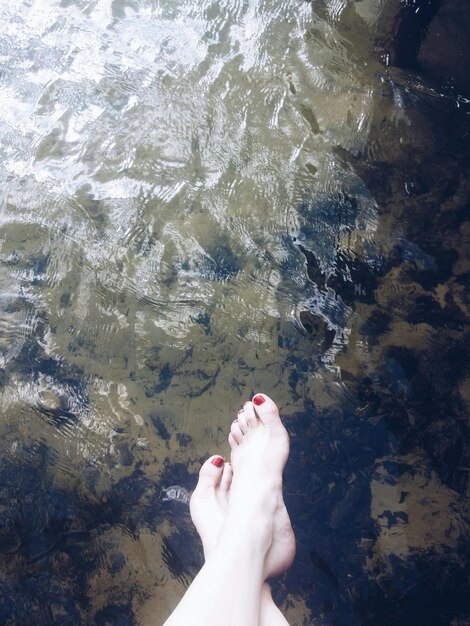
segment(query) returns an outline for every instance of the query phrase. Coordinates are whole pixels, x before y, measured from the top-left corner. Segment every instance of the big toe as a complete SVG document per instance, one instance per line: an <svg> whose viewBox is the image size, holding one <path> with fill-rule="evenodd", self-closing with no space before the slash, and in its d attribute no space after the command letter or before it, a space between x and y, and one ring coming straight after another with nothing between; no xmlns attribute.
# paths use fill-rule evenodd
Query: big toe
<svg viewBox="0 0 470 626"><path fill-rule="evenodd" d="M224 459L219 455L214 455L205 461L200 470L198 483L195 492L197 491L201 493L213 491L219 484L221 479L224 467Z"/></svg>
<svg viewBox="0 0 470 626"><path fill-rule="evenodd" d="M274 401L266 395L262 393L257 393L252 400L256 413L264 425L271 427L282 426L278 408Z"/></svg>

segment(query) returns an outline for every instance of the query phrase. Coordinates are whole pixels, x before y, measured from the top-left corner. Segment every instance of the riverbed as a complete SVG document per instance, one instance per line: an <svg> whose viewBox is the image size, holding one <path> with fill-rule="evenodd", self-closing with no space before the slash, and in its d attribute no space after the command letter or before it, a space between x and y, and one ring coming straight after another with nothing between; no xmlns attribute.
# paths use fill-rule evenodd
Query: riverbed
<svg viewBox="0 0 470 626"><path fill-rule="evenodd" d="M275 597L291 626L463 626L469 623L469 437L469 168L470 116L468 7L461 1L446 3L435 16L412 68L388 65L379 43L393 22L394 3L211 0L29 0L0 5L0 176L2 183L0 237L0 623L7 625L162 625L204 561L187 503L202 461L214 452L229 456L227 433L236 412L256 391L264 391L278 402L292 442L284 483L286 500L298 541L298 555L291 569L273 585Z"/></svg>

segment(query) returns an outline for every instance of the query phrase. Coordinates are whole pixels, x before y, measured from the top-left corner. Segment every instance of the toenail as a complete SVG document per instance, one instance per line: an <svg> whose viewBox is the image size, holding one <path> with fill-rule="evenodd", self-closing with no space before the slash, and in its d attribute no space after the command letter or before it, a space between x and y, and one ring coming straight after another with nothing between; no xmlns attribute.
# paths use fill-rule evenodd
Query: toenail
<svg viewBox="0 0 470 626"><path fill-rule="evenodd" d="M222 467L222 466L224 463L224 459L221 457L217 456L212 459L211 463L218 468Z"/></svg>
<svg viewBox="0 0 470 626"><path fill-rule="evenodd" d="M238 421L238 419L234 419L232 423L237 423Z"/></svg>
<svg viewBox="0 0 470 626"><path fill-rule="evenodd" d="M254 404L259 406L260 405L264 403L265 399L263 396L259 395L255 396L254 395L253 402Z"/></svg>
<svg viewBox="0 0 470 626"><path fill-rule="evenodd" d="M247 402L244 402L243 407L244 407L248 404L249 404L248 400Z"/></svg>

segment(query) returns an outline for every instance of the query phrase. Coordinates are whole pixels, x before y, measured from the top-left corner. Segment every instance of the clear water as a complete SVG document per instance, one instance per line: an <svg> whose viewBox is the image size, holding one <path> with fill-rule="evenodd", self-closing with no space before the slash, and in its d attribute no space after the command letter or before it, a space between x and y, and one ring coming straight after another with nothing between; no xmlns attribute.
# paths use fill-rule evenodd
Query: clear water
<svg viewBox="0 0 470 626"><path fill-rule="evenodd" d="M468 406L470 402L468 316L469 157L468 8L461 2L443 8L432 24L415 69L405 72L381 64L376 41L387 30L394 3L269 1L30 1L0 3L0 96L1 176L0 273L1 458L0 467L0 623L5 624L162 624L203 560L185 498L167 498L171 485L191 492L202 459L216 451L228 455L227 430L240 404L259 389L279 402L292 438L292 453L285 480L286 497L298 538L299 553L293 568L275 586L276 597L291 624L362 625L468 624L469 483Z"/></svg>

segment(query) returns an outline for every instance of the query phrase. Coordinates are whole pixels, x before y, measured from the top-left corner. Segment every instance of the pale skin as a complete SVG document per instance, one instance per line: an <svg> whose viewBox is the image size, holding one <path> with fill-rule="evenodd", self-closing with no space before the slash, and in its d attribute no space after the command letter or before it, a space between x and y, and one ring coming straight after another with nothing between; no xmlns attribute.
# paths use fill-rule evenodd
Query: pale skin
<svg viewBox="0 0 470 626"><path fill-rule="evenodd" d="M225 463L222 457L216 455L208 459L201 468L198 484L191 499L191 515L202 540L206 562L164 626L249 626L288 626L287 621L274 603L266 580L283 572L291 565L295 554L295 539L282 495L282 473L289 454L289 439L274 402L264 394L256 394L251 402L246 402L230 429L231 464Z"/></svg>

